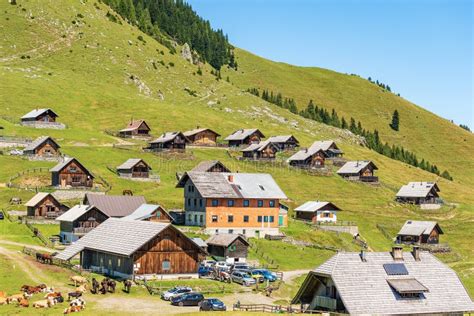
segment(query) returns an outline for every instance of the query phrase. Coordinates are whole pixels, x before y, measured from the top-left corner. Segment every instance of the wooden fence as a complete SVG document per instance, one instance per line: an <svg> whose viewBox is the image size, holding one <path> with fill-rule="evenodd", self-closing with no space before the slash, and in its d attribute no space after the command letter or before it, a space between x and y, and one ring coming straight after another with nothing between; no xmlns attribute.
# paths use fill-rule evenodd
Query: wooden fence
<svg viewBox="0 0 474 316"><path fill-rule="evenodd" d="M293 314L297 313L314 314L323 315L323 314L331 316L343 316L349 314L345 314L325 311L317 310L310 310L306 309L296 308L292 306L275 305L265 304L242 304L238 303L233 305L233 311L259 312L286 314Z"/></svg>
<svg viewBox="0 0 474 316"><path fill-rule="evenodd" d="M52 262L52 266L53 265L68 269L80 274L81 275L89 275L92 271L88 269L82 269L81 267L73 265L68 261L61 260L59 259L53 258ZM41 251L33 248L27 247L23 247L22 252L27 255L31 257L36 259L36 254L39 253L46 253L46 251ZM53 252L48 252L49 254L53 254Z"/></svg>
<svg viewBox="0 0 474 316"><path fill-rule="evenodd" d="M233 289L229 288L224 285L216 284L217 285L207 286L179 285L182 286L187 286L192 288L200 293L209 295L210 294L221 294L238 293L243 291ZM160 295L174 287L175 286L155 286L146 281L146 279L143 281L136 280L135 282L138 284L144 285L150 295Z"/></svg>
<svg viewBox="0 0 474 316"><path fill-rule="evenodd" d="M34 189L38 190L38 188L43 188L40 186L34 186L30 188L31 187L25 186L21 186L17 184L14 184L11 182L26 174L34 173L49 172L49 168L45 167L36 167L38 168L33 168L24 170L17 173L9 178L8 183L7 182L8 187L15 188L24 189L22 188L30 189Z"/></svg>
<svg viewBox="0 0 474 316"><path fill-rule="evenodd" d="M54 248L54 244L40 232L38 228L32 226L28 221L29 220L25 220L25 224L27 228L29 228L38 239L46 246L50 248Z"/></svg>

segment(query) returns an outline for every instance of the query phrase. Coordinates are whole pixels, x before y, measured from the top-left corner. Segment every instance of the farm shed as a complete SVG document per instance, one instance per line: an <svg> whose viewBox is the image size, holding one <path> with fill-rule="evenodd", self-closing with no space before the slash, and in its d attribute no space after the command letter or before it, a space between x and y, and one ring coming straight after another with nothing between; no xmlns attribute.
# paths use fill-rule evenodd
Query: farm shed
<svg viewBox="0 0 474 316"><path fill-rule="evenodd" d="M209 161L203 161L201 162L190 171L197 172L231 172L223 163L217 160L211 160Z"/></svg>
<svg viewBox="0 0 474 316"><path fill-rule="evenodd" d="M334 141L330 140L326 140L328 141L316 141L312 144L310 148L313 148L313 150L317 149L321 149L323 150L326 157L330 159L335 158L342 157L344 153L341 149L339 149L337 145Z"/></svg>
<svg viewBox="0 0 474 316"><path fill-rule="evenodd" d="M95 207L88 205L76 205L56 219L60 224L60 238L62 243L67 244L74 242L98 226L110 217Z"/></svg>
<svg viewBox="0 0 474 316"><path fill-rule="evenodd" d="M401 248L394 247L391 252L339 252L324 263L309 273L291 303L300 305L308 310L325 310L329 312L337 312L355 315L460 315L474 311L474 305L459 278L454 271L429 252L424 252L415 247L412 252L403 252Z"/></svg>
<svg viewBox="0 0 474 316"><path fill-rule="evenodd" d="M194 237L196 238L191 238L195 243L205 251L207 252L207 249L208 247L205 241L202 239L198 237Z"/></svg>
<svg viewBox="0 0 474 316"><path fill-rule="evenodd" d="M342 210L331 202L315 201L308 201L294 209L296 214L296 218L299 219L314 222L312 223L321 222L337 222L337 212Z"/></svg>
<svg viewBox="0 0 474 316"><path fill-rule="evenodd" d="M158 274L197 274L199 263L205 256L206 252L178 229L170 224L142 221L136 221L110 218L56 256L57 259L68 260L72 259L75 255L80 254L80 264L82 268L87 269L110 276L122 278L130 278L134 275L143 276Z"/></svg>
<svg viewBox="0 0 474 316"><path fill-rule="evenodd" d="M48 123L52 123L56 122L56 119L58 116L54 111L48 108L44 109L36 109L29 112L23 116L21 118L21 122L35 122Z"/></svg>
<svg viewBox="0 0 474 316"><path fill-rule="evenodd" d="M301 149L286 160L290 166L306 169L321 168L325 166L326 155L323 149L317 147L311 146L313 147Z"/></svg>
<svg viewBox="0 0 474 316"><path fill-rule="evenodd" d="M41 218L54 219L60 215L67 210L67 207L60 203L52 194L45 192L39 192L28 201L25 205L27 208L27 217L37 217Z"/></svg>
<svg viewBox="0 0 474 316"><path fill-rule="evenodd" d="M158 138L150 142L148 149L152 151L176 150L185 150L187 142L188 144L191 141L180 132L166 132Z"/></svg>
<svg viewBox="0 0 474 316"><path fill-rule="evenodd" d="M129 215L122 218L128 220L138 220L169 223L173 222L173 218L171 216L162 206L153 204L143 204L134 211Z"/></svg>
<svg viewBox="0 0 474 316"><path fill-rule="evenodd" d="M109 217L115 217L119 218L129 215L139 208L141 205L146 204L146 199L142 196L114 195L107 195L91 193L86 193L85 198L84 196L83 204L88 205L92 205L96 207Z"/></svg>
<svg viewBox="0 0 474 316"><path fill-rule="evenodd" d="M444 233L440 227L437 222L431 221L417 221L407 220L397 235L397 243L420 244L439 244L439 235Z"/></svg>
<svg viewBox="0 0 474 316"><path fill-rule="evenodd" d="M224 260L230 263L239 262L245 262L248 254L248 250L249 244L247 240L241 235L235 234L217 234L210 237L206 242L208 249L208 254L217 260Z"/></svg>
<svg viewBox="0 0 474 316"><path fill-rule="evenodd" d="M374 171L378 169L376 165L371 161L347 161L336 173L345 179L354 181L371 182L378 182L378 177L374 175Z"/></svg>
<svg viewBox="0 0 474 316"><path fill-rule="evenodd" d="M299 141L292 135L281 135L279 136L272 136L267 139L267 141L271 143L277 147L278 151L282 151L286 150L293 149L299 146Z"/></svg>
<svg viewBox="0 0 474 316"><path fill-rule="evenodd" d="M54 167L50 171L52 175L52 186L56 186L65 187L69 186L74 187L92 187L94 177L91 172L87 169L75 158L70 157L64 159L64 161L59 163Z"/></svg>
<svg viewBox="0 0 474 316"><path fill-rule="evenodd" d="M149 178L149 174L152 169L145 161L141 159L131 158L124 162L124 163L117 167L117 172L121 177L132 178Z"/></svg>
<svg viewBox="0 0 474 316"><path fill-rule="evenodd" d="M144 136L149 136L149 133L151 130L148 124L143 120L131 120L123 130L122 128L119 132L119 136L123 137Z"/></svg>
<svg viewBox="0 0 474 316"><path fill-rule="evenodd" d="M197 127L197 128L183 133L185 137L187 137L193 145L198 146L215 146L217 143L217 138L221 135L216 132L210 129L206 128L201 128Z"/></svg>
<svg viewBox="0 0 474 316"><path fill-rule="evenodd" d="M228 146L231 147L236 147L244 145L248 145L256 143L260 143L261 139L265 137L261 131L257 129L239 129L230 135L225 138L226 141L228 141Z"/></svg>
<svg viewBox="0 0 474 316"><path fill-rule="evenodd" d="M59 149L60 147L56 141L52 138L48 136L41 136L35 140L23 149L24 155L40 157L56 157L60 155Z"/></svg>
<svg viewBox="0 0 474 316"><path fill-rule="evenodd" d="M252 144L245 148L241 150L244 159L259 160L271 160L276 158L276 154L279 150L277 146L267 140L256 144Z"/></svg>
<svg viewBox="0 0 474 316"><path fill-rule="evenodd" d="M406 185L403 185L397 193L396 198L397 201L403 203L409 203L417 205L428 204L441 204L441 199L439 199L439 194L440 190L436 182L410 182Z"/></svg>

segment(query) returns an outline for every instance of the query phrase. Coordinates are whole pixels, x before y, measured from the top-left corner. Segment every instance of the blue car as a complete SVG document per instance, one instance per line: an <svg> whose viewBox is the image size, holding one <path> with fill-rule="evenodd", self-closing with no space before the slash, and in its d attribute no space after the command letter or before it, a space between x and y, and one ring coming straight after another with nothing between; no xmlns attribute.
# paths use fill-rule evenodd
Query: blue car
<svg viewBox="0 0 474 316"><path fill-rule="evenodd" d="M211 271L212 271L210 267L203 266L199 266L198 271L199 278L200 277L204 277L209 275Z"/></svg>
<svg viewBox="0 0 474 316"><path fill-rule="evenodd" d="M252 270L252 274L258 274L263 276L265 280L267 280L271 282L273 282L277 280L277 278L276 274L273 273L268 270L264 269L254 269L256 270Z"/></svg>
<svg viewBox="0 0 474 316"><path fill-rule="evenodd" d="M211 298L209 299L205 299L201 302L200 307L200 311L226 311L226 307L224 303L220 300L215 298Z"/></svg>

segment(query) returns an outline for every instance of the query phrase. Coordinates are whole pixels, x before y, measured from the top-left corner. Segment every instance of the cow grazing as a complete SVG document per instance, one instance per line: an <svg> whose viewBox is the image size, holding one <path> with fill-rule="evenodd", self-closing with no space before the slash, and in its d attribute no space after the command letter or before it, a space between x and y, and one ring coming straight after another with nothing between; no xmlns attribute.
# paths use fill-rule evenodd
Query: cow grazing
<svg viewBox="0 0 474 316"><path fill-rule="evenodd" d="M33 307L38 308L48 308L54 305L55 303L53 299L47 299L43 300L37 301L33 303Z"/></svg>
<svg viewBox="0 0 474 316"><path fill-rule="evenodd" d="M21 299L18 303L17 306L22 307L27 307L25 308L29 307L29 301L25 298Z"/></svg>
<svg viewBox="0 0 474 316"><path fill-rule="evenodd" d="M92 280L92 284L91 293L93 294L97 294L99 290L99 288L100 286L98 281L94 278Z"/></svg>
<svg viewBox="0 0 474 316"><path fill-rule="evenodd" d="M112 293L115 293L116 286L116 282L114 280L110 279L109 279L107 284L108 286L108 291Z"/></svg>
<svg viewBox="0 0 474 316"><path fill-rule="evenodd" d="M77 276L72 276L71 275L70 280L74 282L74 286L77 287L78 283L80 285L85 284L89 281L84 277L80 276L75 275Z"/></svg>
<svg viewBox="0 0 474 316"><path fill-rule="evenodd" d="M12 295L6 298L7 302L7 304L9 304L13 302L19 302L20 300L25 298L26 297L25 294L27 293L21 293L23 294L18 294Z"/></svg>
<svg viewBox="0 0 474 316"><path fill-rule="evenodd" d="M76 299L82 296L83 293L81 292L76 291L74 292L69 292L68 295L68 301L71 301L71 298L75 298Z"/></svg>
<svg viewBox="0 0 474 316"><path fill-rule="evenodd" d="M132 285L132 281L130 280L124 280L123 283L124 287L124 291L127 293L130 293L131 287Z"/></svg>
<svg viewBox="0 0 474 316"><path fill-rule="evenodd" d="M63 313L64 314L68 314L76 312L80 312L85 307L81 306L71 306L67 308L66 308Z"/></svg>

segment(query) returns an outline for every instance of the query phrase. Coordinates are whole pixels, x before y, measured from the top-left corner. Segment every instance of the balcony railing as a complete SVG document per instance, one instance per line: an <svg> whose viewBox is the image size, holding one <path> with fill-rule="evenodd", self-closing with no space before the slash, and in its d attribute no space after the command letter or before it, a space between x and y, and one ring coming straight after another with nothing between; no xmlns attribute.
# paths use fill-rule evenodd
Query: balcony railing
<svg viewBox="0 0 474 316"><path fill-rule="evenodd" d="M376 176L360 176L359 180L363 182L378 182L378 177Z"/></svg>
<svg viewBox="0 0 474 316"><path fill-rule="evenodd" d="M77 227L73 229L74 234L86 234L95 228L96 227Z"/></svg>
<svg viewBox="0 0 474 316"><path fill-rule="evenodd" d="M311 309L327 308L328 309L333 311L337 310L337 300L335 299L323 296L315 296L311 304Z"/></svg>

